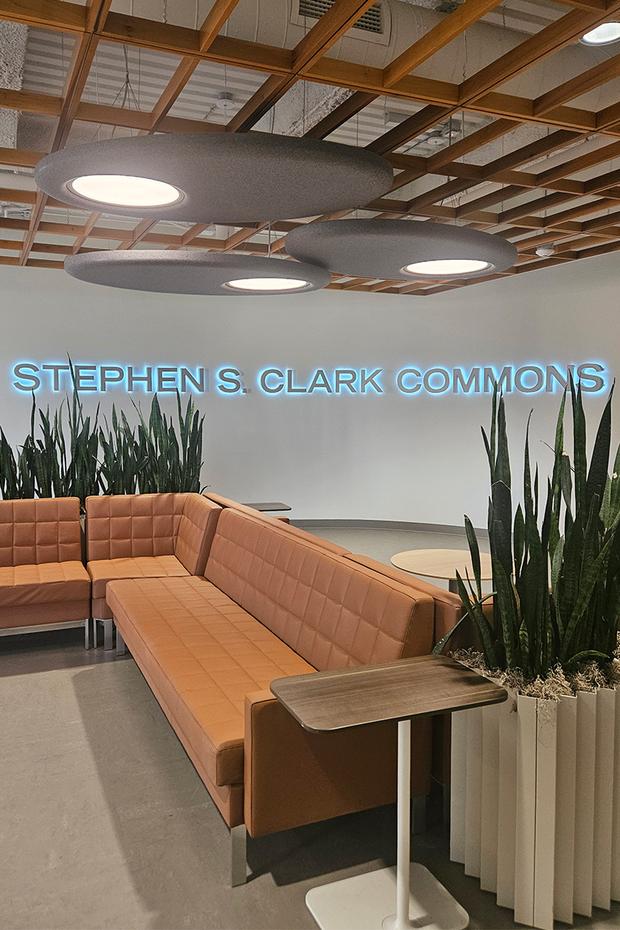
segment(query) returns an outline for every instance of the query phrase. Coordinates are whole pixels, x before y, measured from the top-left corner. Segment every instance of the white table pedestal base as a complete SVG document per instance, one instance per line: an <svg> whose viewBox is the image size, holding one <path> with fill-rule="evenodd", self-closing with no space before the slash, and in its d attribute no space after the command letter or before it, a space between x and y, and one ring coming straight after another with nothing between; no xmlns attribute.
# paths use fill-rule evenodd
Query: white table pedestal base
<svg viewBox="0 0 620 930"><path fill-rule="evenodd" d="M395 912L396 888L396 873L394 868L388 868L360 875L314 888L307 893L306 904L321 930L405 930L412 927L421 930L463 930L469 925L469 916L465 910L424 866L415 863L410 866L411 886L413 890L409 899L409 922L401 926L397 925Z"/></svg>
<svg viewBox="0 0 620 930"><path fill-rule="evenodd" d="M397 869L388 868L346 879L310 890L306 897L306 903L321 930L410 930L417 927L426 930L464 930L469 924L469 915L423 865L410 863L411 794L411 723L409 719L398 721L397 843Z"/></svg>

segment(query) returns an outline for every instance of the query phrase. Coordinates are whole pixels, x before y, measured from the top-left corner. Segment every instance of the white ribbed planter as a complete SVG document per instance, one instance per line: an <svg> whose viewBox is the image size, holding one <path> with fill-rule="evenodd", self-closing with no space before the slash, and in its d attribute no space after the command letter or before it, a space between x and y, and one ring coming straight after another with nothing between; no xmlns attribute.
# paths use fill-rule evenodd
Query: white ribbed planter
<svg viewBox="0 0 620 930"><path fill-rule="evenodd" d="M451 859L464 864L466 874L480 878L481 889L495 893L498 905L514 909L515 922L547 930L553 930L554 919L572 924L574 914L591 916L593 906L610 910L611 901L620 900L620 690L601 689L596 692L580 692L574 697L562 697L558 702L519 696L499 705L453 714L452 724Z"/></svg>

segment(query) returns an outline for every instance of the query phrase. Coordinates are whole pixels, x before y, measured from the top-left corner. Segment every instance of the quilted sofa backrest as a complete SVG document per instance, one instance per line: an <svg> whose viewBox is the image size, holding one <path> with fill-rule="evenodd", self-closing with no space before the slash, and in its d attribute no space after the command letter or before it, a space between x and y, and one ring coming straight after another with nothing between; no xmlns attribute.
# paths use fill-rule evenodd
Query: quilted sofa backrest
<svg viewBox="0 0 620 930"><path fill-rule="evenodd" d="M155 493L151 494L97 496L86 498L86 547L88 560L103 560L128 557L173 555L175 550L175 540L183 512L187 493Z"/></svg>
<svg viewBox="0 0 620 930"><path fill-rule="evenodd" d="M274 526L302 540L338 555L343 555L349 552L346 548L307 531L290 523L286 523L268 514L214 493L208 492L207 497L225 509L230 508L262 521L269 525Z"/></svg>
<svg viewBox="0 0 620 930"><path fill-rule="evenodd" d="M62 498L27 500L0 500L0 566L5 567L19 565L69 561L81 561L80 503L78 498Z"/></svg>
<svg viewBox="0 0 620 930"><path fill-rule="evenodd" d="M206 577L267 627L315 668L323 670L361 664L379 663L430 651L432 643L433 609L432 599L307 542L261 520L229 507L220 514L207 565Z"/></svg>
<svg viewBox="0 0 620 930"><path fill-rule="evenodd" d="M185 498L183 512L179 523L174 545L174 553L190 573L194 575L204 575L208 554L222 508L205 497L196 493L188 493Z"/></svg>

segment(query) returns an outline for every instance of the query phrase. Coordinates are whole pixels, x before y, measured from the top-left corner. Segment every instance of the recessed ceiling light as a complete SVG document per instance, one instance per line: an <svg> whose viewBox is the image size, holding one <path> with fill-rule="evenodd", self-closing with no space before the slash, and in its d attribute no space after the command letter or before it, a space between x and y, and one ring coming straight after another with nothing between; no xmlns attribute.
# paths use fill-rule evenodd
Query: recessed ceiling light
<svg viewBox="0 0 620 930"><path fill-rule="evenodd" d="M306 280L294 278L273 278L267 277L263 278L255 277L249 278L241 278L229 281L224 284L225 287L246 292L251 291L259 292L264 291L296 291L309 287L310 283Z"/></svg>
<svg viewBox="0 0 620 930"><path fill-rule="evenodd" d="M166 206L180 202L184 196L181 191L169 183L150 178L110 174L96 174L77 177L69 182L68 187L75 194L93 202L126 207L151 207Z"/></svg>
<svg viewBox="0 0 620 930"><path fill-rule="evenodd" d="M489 272L495 267L490 263L482 260L468 259L436 259L416 262L408 264L402 269L405 274L438 277L448 277Z"/></svg>
<svg viewBox="0 0 620 930"><path fill-rule="evenodd" d="M602 46L615 43L620 41L620 22L613 21L601 24L585 34L581 37L580 42L586 45L595 46Z"/></svg>

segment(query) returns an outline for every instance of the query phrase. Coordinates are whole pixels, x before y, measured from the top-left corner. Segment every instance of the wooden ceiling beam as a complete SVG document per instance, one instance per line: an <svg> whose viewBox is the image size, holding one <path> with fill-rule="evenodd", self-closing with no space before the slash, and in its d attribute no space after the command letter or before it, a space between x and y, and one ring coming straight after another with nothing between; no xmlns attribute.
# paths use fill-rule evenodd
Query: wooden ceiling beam
<svg viewBox="0 0 620 930"><path fill-rule="evenodd" d="M499 0L467 0L407 49L382 71L377 70L381 88L379 93L385 92L411 71L450 42L491 9L498 5ZM293 76L295 80L300 75L312 78L310 73L330 48L373 3L365 3L361 6L354 0L338 0L293 51ZM271 108L277 100L291 87L294 80L278 80L274 78L269 80L264 88L260 89L230 124L231 131L246 130ZM379 94L370 95L362 90L353 105L355 113L363 107L356 108L362 99L364 107ZM342 107L343 122L352 115L351 107ZM346 23L345 16L349 10L354 10ZM325 125L333 126L331 121Z"/></svg>
<svg viewBox="0 0 620 930"><path fill-rule="evenodd" d="M606 11L606 0L556 0L557 3L586 10L597 11Z"/></svg>
<svg viewBox="0 0 620 930"><path fill-rule="evenodd" d="M315 82L344 87L363 92L374 92L375 96L387 95L444 107L455 112L462 109L543 125L556 125L560 128L572 129L582 132L604 131L616 135L616 129L610 125L603 130L597 127L597 114L586 110L567 106L557 107L543 114L534 114L534 101L527 98L492 91L470 101L459 101L459 85L434 79L410 75L389 88L382 83L382 70L327 57L318 62L305 76Z"/></svg>
<svg viewBox="0 0 620 930"><path fill-rule="evenodd" d="M615 158L620 154L620 141L618 141L578 156L544 171L539 172L536 176L538 184L541 188L558 178L565 178Z"/></svg>
<svg viewBox="0 0 620 930"><path fill-rule="evenodd" d="M157 223L159 219L146 218L140 222L125 240L121 241L116 250L128 250L132 249L144 239L147 234Z"/></svg>
<svg viewBox="0 0 620 930"><path fill-rule="evenodd" d="M64 88L63 102L51 148L52 152L58 151L65 146L72 126L99 42L98 36L91 32L84 32L75 45ZM42 192L38 192L36 199L31 211L29 226L18 261L22 266L27 263L30 251L36 238L38 227L42 219L48 197ZM110 4L109 0L88 0L85 11L88 22L105 24Z"/></svg>
<svg viewBox="0 0 620 930"><path fill-rule="evenodd" d="M604 10L587 11L583 10L573 10L544 28L461 83L459 90L459 100L463 103L472 101L527 69L541 59L578 38L585 32L603 22L620 9L620 0L608 0Z"/></svg>
<svg viewBox="0 0 620 930"><path fill-rule="evenodd" d="M86 7L86 14L85 31L95 33L105 28L106 21L111 9L113 0L87 0Z"/></svg>
<svg viewBox="0 0 620 930"><path fill-rule="evenodd" d="M67 32L85 32L87 23L87 10L85 6L74 3L57 0L0 0L0 19L20 22L32 26Z"/></svg>
<svg viewBox="0 0 620 930"><path fill-rule="evenodd" d="M605 60L587 71L580 74L568 81L541 95L534 100L534 113L537 115L546 113L563 104L567 101L583 95L592 90L620 76L620 53L611 58Z"/></svg>
<svg viewBox="0 0 620 930"><path fill-rule="evenodd" d="M90 236L97 223L101 218L101 213L93 212L88 218L81 232L75 239L72 247L71 254L76 254L82 250L84 243Z"/></svg>
<svg viewBox="0 0 620 930"><path fill-rule="evenodd" d="M39 161L47 153L41 152L3 147L0 147L0 166L30 168L34 168Z"/></svg>
<svg viewBox="0 0 620 930"><path fill-rule="evenodd" d="M150 131L156 131L175 103L194 73L201 59L195 56L184 56L150 114ZM220 31L238 4L239 0L215 0L199 31L199 50L201 54L206 53L216 39Z"/></svg>
<svg viewBox="0 0 620 930"><path fill-rule="evenodd" d="M501 178L505 178L504 171L534 159L564 146L574 138L574 134L563 131L559 131L500 157L484 166L468 166L474 176L470 182L449 182L424 193L407 204L407 211L436 202L447 196L463 192L486 182L499 182ZM523 192L517 189L525 185L514 183L510 185L515 193L498 196L489 202L499 202ZM475 210L471 203L457 209L458 216L467 216ZM570 197L572 195L559 192L558 196ZM449 170L458 170L456 165L451 165ZM538 187L533 177L531 187ZM579 193L583 192L583 188L579 185ZM523 174L523 180L528 176Z"/></svg>
<svg viewBox="0 0 620 930"><path fill-rule="evenodd" d="M355 23L373 4L376 0L336 0L333 4L318 20L292 51L290 73L282 78L272 74L226 125L227 130L233 132L250 130L300 78L302 71L319 61L329 50Z"/></svg>
<svg viewBox="0 0 620 930"><path fill-rule="evenodd" d="M217 36L205 51L200 50L201 38L200 30L163 23L114 12L108 16L105 28L98 34L105 40L138 46L181 56L192 56L237 67L274 73L289 74L292 69L292 54L290 50L221 35ZM4 1L0 0L0 13Z"/></svg>
<svg viewBox="0 0 620 930"><path fill-rule="evenodd" d="M466 0L443 19L383 69L383 83L389 88L422 64L451 42L499 4L502 0Z"/></svg>
<svg viewBox="0 0 620 930"><path fill-rule="evenodd" d="M312 127L305 132L304 136L308 138L324 139L375 100L375 94L357 91L336 107Z"/></svg>

